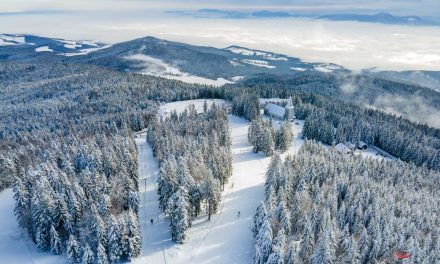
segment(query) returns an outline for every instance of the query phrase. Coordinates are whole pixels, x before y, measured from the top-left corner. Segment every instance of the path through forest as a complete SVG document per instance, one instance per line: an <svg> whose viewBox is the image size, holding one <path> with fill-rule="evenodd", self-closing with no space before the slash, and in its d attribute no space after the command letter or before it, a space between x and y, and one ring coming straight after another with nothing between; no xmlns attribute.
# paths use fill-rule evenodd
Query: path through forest
<svg viewBox="0 0 440 264"><path fill-rule="evenodd" d="M252 263L254 252L253 239L251 229L254 214L260 200L264 198L264 185L265 173L271 158L252 152L252 146L248 144L247 137L249 122L241 118L229 114L229 123L232 137L233 173L222 194L222 203L219 212L211 217L211 221L207 221L207 216L203 216L193 222L193 226L189 229L188 238L182 245L171 242L168 227L168 220L159 214L156 183L158 168L157 162L153 157L150 145L145 142L145 134L137 135L136 142L138 147L139 157L140 191L141 206L139 214L143 237L142 256L136 259L134 263L247 263ZM169 112L174 109L180 112L189 104L193 103L200 112L202 108L204 100L193 100L189 101L176 102L163 106L163 112ZM295 136L292 146L283 157L289 153L296 153L303 142L298 134L302 127L302 123L294 128ZM154 224L150 224L150 219L154 219ZM216 101L217 105L223 102Z"/></svg>

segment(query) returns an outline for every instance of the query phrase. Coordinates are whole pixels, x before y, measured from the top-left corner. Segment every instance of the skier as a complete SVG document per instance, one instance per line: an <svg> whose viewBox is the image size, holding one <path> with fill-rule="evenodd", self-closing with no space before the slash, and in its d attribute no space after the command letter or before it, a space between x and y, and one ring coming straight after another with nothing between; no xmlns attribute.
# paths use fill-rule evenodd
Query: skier
<svg viewBox="0 0 440 264"><path fill-rule="evenodd" d="M150 223L153 224L153 219L150 219Z"/></svg>
<svg viewBox="0 0 440 264"><path fill-rule="evenodd" d="M240 216L240 211L238 211L237 216L238 219Z"/></svg>

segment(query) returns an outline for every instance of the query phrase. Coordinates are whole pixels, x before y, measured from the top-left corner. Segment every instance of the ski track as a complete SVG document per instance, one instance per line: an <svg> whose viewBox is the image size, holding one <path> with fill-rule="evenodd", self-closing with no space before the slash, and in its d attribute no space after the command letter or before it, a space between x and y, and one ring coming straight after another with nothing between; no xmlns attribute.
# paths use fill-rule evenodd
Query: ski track
<svg viewBox="0 0 440 264"><path fill-rule="evenodd" d="M158 170L158 165L152 154L151 146L145 141L145 133L139 135L136 139L139 155L140 196L141 202L139 214L143 240L141 257L137 258L133 263L246 263L252 263L254 254L254 243L251 230L254 214L259 203L264 197L264 187L265 173L271 158L258 153L254 153L247 141L247 134L249 122L241 118L229 114L229 123L232 137L233 173L222 194L222 202L219 212L211 217L211 221L206 221L208 216L204 215L194 220L184 244L176 244L171 241L168 229L168 220L159 210L156 182ZM303 142L299 133L302 129L302 122L298 126L293 125L295 136L289 150L282 155L283 158L289 154L295 154L299 149ZM181 102L176 109L191 102ZM154 218L154 224L150 224L150 218ZM240 217L236 216L240 210Z"/></svg>

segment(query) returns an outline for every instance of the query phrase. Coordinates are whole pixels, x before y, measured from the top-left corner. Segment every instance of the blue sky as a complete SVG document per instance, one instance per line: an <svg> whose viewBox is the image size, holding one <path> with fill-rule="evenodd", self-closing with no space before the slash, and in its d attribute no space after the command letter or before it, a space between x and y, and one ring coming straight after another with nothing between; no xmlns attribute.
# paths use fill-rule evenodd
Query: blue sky
<svg viewBox="0 0 440 264"><path fill-rule="evenodd" d="M341 12L347 12L356 11L360 12L381 11L386 11L398 14L417 15L440 16L440 1L436 0L384 0L380 1L364 0L333 0L329 1L321 0L211 0L207 1L195 0L172 0L170 1L162 0L57 0L2 0L0 3L0 13L14 12L16 14L19 12L34 12L39 10L57 12L64 12L68 11L83 12L94 10L108 11L111 10L133 10L160 9L174 10L181 9L194 9L207 7L214 8L243 9L273 9L290 10L300 12L312 12L325 13L330 11Z"/></svg>

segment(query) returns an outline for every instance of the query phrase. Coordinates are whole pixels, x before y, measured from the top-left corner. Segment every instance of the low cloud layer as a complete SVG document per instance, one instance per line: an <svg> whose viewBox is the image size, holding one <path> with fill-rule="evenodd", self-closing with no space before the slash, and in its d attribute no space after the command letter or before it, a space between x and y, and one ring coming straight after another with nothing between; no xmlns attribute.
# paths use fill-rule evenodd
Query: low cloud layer
<svg viewBox="0 0 440 264"><path fill-rule="evenodd" d="M61 37L69 39L89 39L111 43L129 40L149 35L157 37L199 45L207 45L221 48L231 45L237 45L276 52L300 58L310 62L323 62L336 63L354 70L376 67L380 69L395 70L440 70L440 27L417 27L373 24L367 23L319 21L311 19L299 18L243 19L209 19L180 16L166 11L184 8L198 8L202 3L190 0L188 7L176 4L177 1L160 3L156 1L130 1L110 0L111 4L103 5L103 0L93 1L79 5L77 1L68 1L61 3L48 0L31 1L27 0L19 1L4 0L0 5L0 13L8 13L8 15L0 15L0 33L27 33L53 37ZM297 5L291 1L275 1L279 5L283 4L295 8L303 6L304 2L298 1ZM269 1L259 1L258 8L277 6L268 4ZM343 5L349 2L333 1L332 5ZM244 6L249 5L250 1L241 1ZM219 5L219 2L214 2L210 5ZM316 2L310 5L317 6Z"/></svg>
<svg viewBox="0 0 440 264"><path fill-rule="evenodd" d="M440 118L438 110L436 108L429 106L429 103L422 97L415 95L413 97L409 98L393 95L382 95L377 98L374 104L374 107L382 109L386 112L395 114L400 116L401 115L406 118L412 121L427 124L433 127L440 128Z"/></svg>

